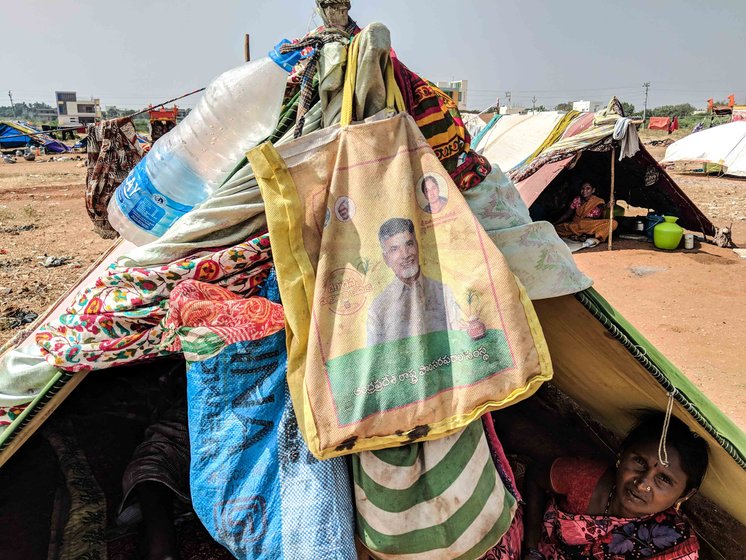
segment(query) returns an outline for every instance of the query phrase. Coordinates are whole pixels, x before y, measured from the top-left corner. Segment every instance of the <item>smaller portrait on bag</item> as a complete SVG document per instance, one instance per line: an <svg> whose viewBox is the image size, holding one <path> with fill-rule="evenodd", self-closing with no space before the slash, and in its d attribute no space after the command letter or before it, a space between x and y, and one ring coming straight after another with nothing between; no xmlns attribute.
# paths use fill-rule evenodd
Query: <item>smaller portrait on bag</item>
<svg viewBox="0 0 746 560"><path fill-rule="evenodd" d="M448 202L448 193L447 184L443 177L435 173L428 173L419 180L416 186L416 195L419 206L426 213L435 215L441 212L446 206Z"/></svg>

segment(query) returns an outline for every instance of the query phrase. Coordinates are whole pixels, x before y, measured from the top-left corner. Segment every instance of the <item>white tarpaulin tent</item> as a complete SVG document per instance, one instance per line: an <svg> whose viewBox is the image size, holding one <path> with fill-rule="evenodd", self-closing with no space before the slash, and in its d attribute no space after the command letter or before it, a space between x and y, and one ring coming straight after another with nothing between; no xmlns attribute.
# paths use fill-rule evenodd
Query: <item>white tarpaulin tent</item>
<svg viewBox="0 0 746 560"><path fill-rule="evenodd" d="M483 137L475 149L492 163L497 163L503 171L507 173L533 153L546 139L563 115L555 111L538 113L534 115L506 115L501 117Z"/></svg>
<svg viewBox="0 0 746 560"><path fill-rule="evenodd" d="M700 162L721 165L725 174L737 176L746 176L746 121L738 121L721 125L692 134L672 144L667 148L663 163L682 162Z"/></svg>
<svg viewBox="0 0 746 560"><path fill-rule="evenodd" d="M482 118L481 113L462 113L461 115L463 122L472 138L475 138L480 131L485 128L487 122Z"/></svg>

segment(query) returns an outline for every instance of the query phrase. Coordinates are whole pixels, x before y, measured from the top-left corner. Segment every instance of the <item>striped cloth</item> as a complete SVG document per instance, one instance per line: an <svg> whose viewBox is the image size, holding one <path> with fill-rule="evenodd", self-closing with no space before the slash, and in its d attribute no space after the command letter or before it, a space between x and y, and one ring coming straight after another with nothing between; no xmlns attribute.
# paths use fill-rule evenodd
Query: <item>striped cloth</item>
<svg viewBox="0 0 746 560"><path fill-rule="evenodd" d="M471 146L471 137L464 124L457 106L453 99L432 83L422 78L410 70L397 58L392 49L391 58L397 83L401 91L407 111L415 120L420 130L444 167L461 191L466 191L478 185L491 172L491 166L487 159L475 152Z"/></svg>
<svg viewBox="0 0 746 560"><path fill-rule="evenodd" d="M363 452L352 457L357 513L358 536L364 545L379 559L417 560L428 558L471 560L480 558L494 546L509 529L517 508L516 499L505 488L495 468L481 421L472 423L463 430L438 440L371 452Z"/></svg>

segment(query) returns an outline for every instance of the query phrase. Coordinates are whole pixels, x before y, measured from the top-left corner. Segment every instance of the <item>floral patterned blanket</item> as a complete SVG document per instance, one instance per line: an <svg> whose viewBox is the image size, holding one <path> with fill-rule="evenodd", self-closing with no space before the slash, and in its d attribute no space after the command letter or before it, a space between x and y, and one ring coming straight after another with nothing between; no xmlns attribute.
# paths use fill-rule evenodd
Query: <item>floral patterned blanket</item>
<svg viewBox="0 0 746 560"><path fill-rule="evenodd" d="M544 536L539 548L548 560L581 560L591 558L601 560L622 560L635 558L653 560L697 560L699 548L696 536L689 525L673 508L647 517L634 519L566 513L559 509L553 500L544 516Z"/></svg>
<svg viewBox="0 0 746 560"><path fill-rule="evenodd" d="M172 293L179 284L190 279L211 284L243 297L253 296L257 287L266 277L272 265L269 237L265 234L234 246L213 251L202 251L191 256L165 265L146 268L122 266L117 262L91 286L81 291L75 301L59 319L46 325L36 336L36 341L50 364L67 371L80 371L106 368L170 354L182 350L176 332L178 323L169 317Z"/></svg>

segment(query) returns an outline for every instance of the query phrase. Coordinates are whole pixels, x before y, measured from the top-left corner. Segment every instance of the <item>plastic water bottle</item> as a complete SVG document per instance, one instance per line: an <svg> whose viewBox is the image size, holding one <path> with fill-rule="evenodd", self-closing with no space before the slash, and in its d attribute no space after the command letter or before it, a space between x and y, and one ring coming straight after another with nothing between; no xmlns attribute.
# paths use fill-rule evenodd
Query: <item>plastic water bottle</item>
<svg viewBox="0 0 746 560"><path fill-rule="evenodd" d="M197 105L181 123L158 140L117 189L108 206L108 221L124 238L138 245L150 242L158 238L179 218L205 199L221 184L247 151L269 136L278 123L288 74L301 57L300 51L280 55L280 47L290 41L282 40L266 58L247 63L227 71L211 82Z"/></svg>

